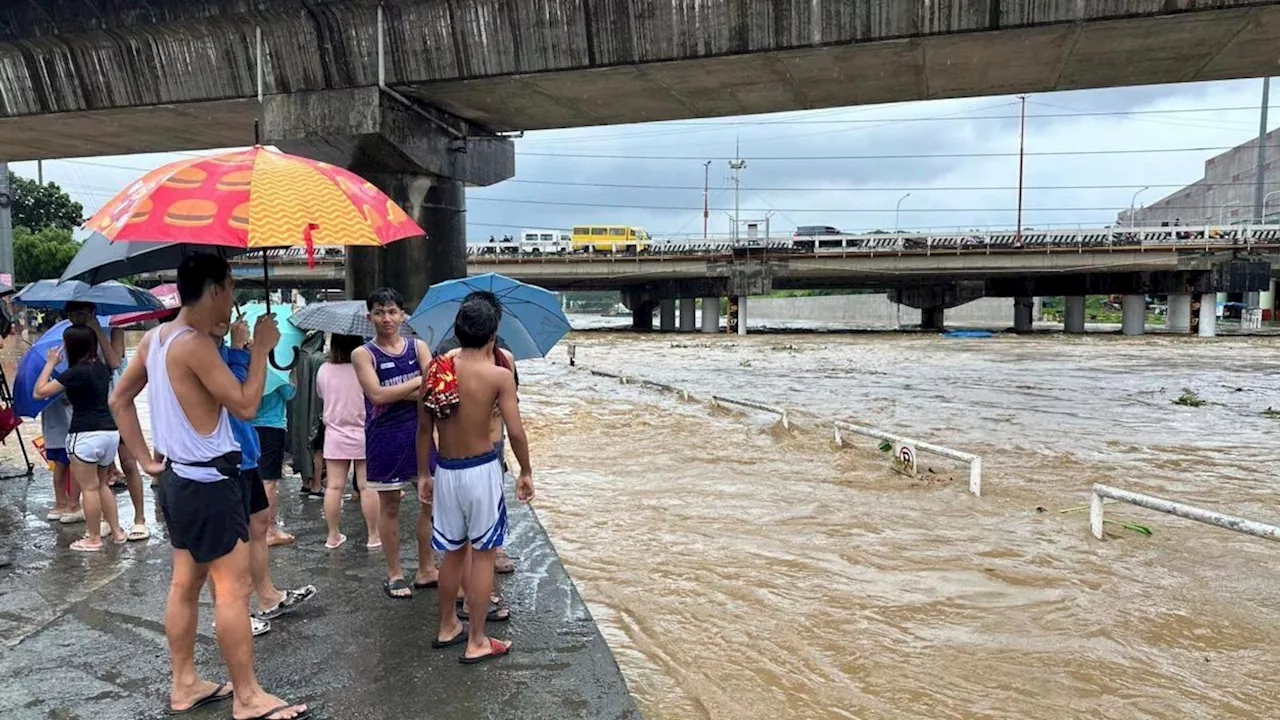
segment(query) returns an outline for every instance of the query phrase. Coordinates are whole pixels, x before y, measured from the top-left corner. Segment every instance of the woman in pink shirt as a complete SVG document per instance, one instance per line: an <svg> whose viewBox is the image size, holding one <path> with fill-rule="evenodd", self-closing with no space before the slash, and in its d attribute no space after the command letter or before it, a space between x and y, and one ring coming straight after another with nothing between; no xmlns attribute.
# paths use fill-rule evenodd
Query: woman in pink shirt
<svg viewBox="0 0 1280 720"><path fill-rule="evenodd" d="M324 498L324 513L328 529L326 548L336 549L348 539L339 532L343 495L351 467L355 467L356 483L367 528L367 549L382 547L378 532L379 502L377 492L366 486L365 425L365 398L351 362L351 353L363 344L363 337L336 334L331 337L328 359L319 369L316 382L317 392L322 401L324 429L323 453L327 475Z"/></svg>

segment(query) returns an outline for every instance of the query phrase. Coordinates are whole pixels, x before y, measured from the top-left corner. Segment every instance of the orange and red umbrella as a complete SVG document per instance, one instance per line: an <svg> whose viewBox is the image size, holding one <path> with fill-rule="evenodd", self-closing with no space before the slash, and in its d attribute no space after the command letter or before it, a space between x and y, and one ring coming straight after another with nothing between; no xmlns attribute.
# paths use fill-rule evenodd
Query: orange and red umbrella
<svg viewBox="0 0 1280 720"><path fill-rule="evenodd" d="M403 238L426 234L398 205L368 181L340 167L258 146L245 150L181 160L150 171L115 196L87 221L84 228L116 242L170 242L249 249L304 245L310 250L316 246L382 246Z"/></svg>

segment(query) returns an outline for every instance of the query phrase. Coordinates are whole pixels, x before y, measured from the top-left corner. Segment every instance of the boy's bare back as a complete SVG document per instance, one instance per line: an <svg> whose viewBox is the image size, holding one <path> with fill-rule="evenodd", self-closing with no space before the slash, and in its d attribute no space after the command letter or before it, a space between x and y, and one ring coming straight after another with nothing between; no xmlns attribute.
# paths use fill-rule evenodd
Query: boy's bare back
<svg viewBox="0 0 1280 720"><path fill-rule="evenodd" d="M491 357L480 351L455 351L450 353L453 358L457 379L459 406L448 418L438 421L439 444L438 451L442 457L461 458L483 455L493 450L490 428L495 403L500 406L509 395L513 401L515 394L514 377L510 371L494 364Z"/></svg>

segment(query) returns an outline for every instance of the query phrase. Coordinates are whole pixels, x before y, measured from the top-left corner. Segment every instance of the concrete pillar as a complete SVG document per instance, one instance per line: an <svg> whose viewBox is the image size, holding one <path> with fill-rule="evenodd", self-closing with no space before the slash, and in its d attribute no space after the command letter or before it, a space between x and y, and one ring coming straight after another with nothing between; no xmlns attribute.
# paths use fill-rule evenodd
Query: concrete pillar
<svg viewBox="0 0 1280 720"><path fill-rule="evenodd" d="M944 329L944 308L940 307L921 308L921 328L928 330L940 330Z"/></svg>
<svg viewBox="0 0 1280 720"><path fill-rule="evenodd" d="M674 332L676 328L675 309L675 299L662 299L659 303L660 329L663 332Z"/></svg>
<svg viewBox="0 0 1280 720"><path fill-rule="evenodd" d="M737 308L738 318L737 316L738 335L743 336L747 335L747 296L740 296L737 300Z"/></svg>
<svg viewBox="0 0 1280 720"><path fill-rule="evenodd" d="M1191 312L1192 296L1188 293L1175 293L1168 296L1168 305L1166 319L1166 326L1170 331L1185 333L1190 332L1191 324Z"/></svg>
<svg viewBox="0 0 1280 720"><path fill-rule="evenodd" d="M679 308L679 330L682 332L694 332L696 329L696 315L695 298L689 297L680 299Z"/></svg>
<svg viewBox="0 0 1280 720"><path fill-rule="evenodd" d="M1014 331L1020 333L1030 333L1033 329L1033 323L1035 302L1033 297L1016 297L1014 304Z"/></svg>
<svg viewBox="0 0 1280 720"><path fill-rule="evenodd" d="M1085 296L1068 296L1065 298L1064 319L1064 330L1068 333L1083 333L1085 330L1085 314L1086 300Z"/></svg>
<svg viewBox="0 0 1280 720"><path fill-rule="evenodd" d="M702 333L715 333L719 331L720 308L720 302L718 297L703 297L701 303L702 307L701 326Z"/></svg>
<svg viewBox="0 0 1280 720"><path fill-rule="evenodd" d="M1200 296L1201 304L1200 308L1198 333L1200 337L1214 337L1216 333L1216 319L1217 293L1205 293Z"/></svg>
<svg viewBox="0 0 1280 720"><path fill-rule="evenodd" d="M1122 333L1126 335L1142 335L1145 330L1146 299L1144 295L1124 295L1122 301Z"/></svg>
<svg viewBox="0 0 1280 720"><path fill-rule="evenodd" d="M653 305L647 302L633 302L631 306L632 316L632 329L638 331L653 331Z"/></svg>

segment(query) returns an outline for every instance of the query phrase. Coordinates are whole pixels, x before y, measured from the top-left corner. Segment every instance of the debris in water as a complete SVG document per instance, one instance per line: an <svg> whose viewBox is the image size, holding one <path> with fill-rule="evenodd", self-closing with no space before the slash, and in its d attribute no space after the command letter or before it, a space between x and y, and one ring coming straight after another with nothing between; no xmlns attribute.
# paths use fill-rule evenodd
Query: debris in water
<svg viewBox="0 0 1280 720"><path fill-rule="evenodd" d="M1271 407L1269 407L1261 413L1262 416L1274 419L1280 419L1280 410L1277 410Z"/></svg>
<svg viewBox="0 0 1280 720"><path fill-rule="evenodd" d="M878 449L882 452L889 452L893 449L892 443L886 440L882 440L878 445Z"/></svg>
<svg viewBox="0 0 1280 720"><path fill-rule="evenodd" d="M1184 388L1181 395L1177 399L1173 401L1173 404L1191 407L1200 407L1209 404L1209 401L1202 399L1197 393L1190 389Z"/></svg>

